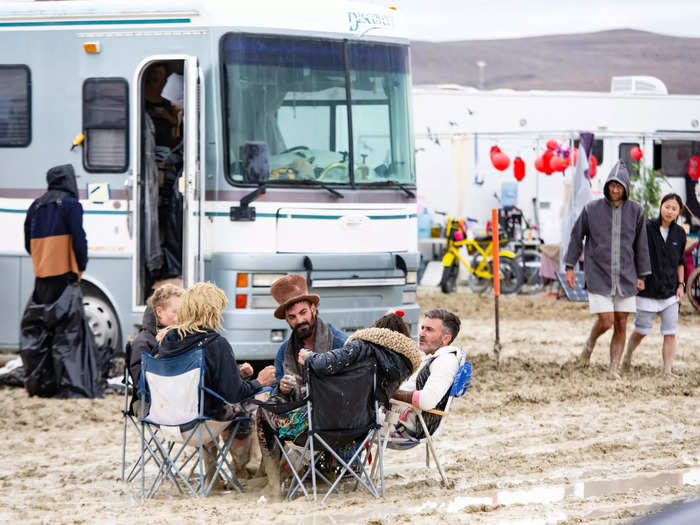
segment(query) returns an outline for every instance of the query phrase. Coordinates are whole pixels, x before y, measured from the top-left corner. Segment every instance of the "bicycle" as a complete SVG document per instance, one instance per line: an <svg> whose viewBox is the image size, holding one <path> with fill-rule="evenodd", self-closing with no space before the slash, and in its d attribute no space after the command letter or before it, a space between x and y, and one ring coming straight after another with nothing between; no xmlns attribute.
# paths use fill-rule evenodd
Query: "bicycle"
<svg viewBox="0 0 700 525"><path fill-rule="evenodd" d="M492 264L493 245L491 236L483 236L472 238L467 234L466 220L462 219L457 219L447 216L447 224L445 232L446 243L445 252L442 260L443 270L440 286L444 293L453 293L456 289L460 261L470 273L469 284L471 289L476 293L483 293L490 285L493 277ZM517 293L522 285L523 281L522 269L516 260L516 255L512 252L505 250L499 250L499 277L502 293L507 294ZM467 254L472 256L471 264L461 252L462 247L466 248ZM501 241L506 241L505 236Z"/></svg>
<svg viewBox="0 0 700 525"><path fill-rule="evenodd" d="M540 246L542 242L536 227L531 225L524 216L522 210L515 206L510 206L499 209L499 223L503 225L508 240L505 246L510 246L517 257L518 262L522 269L523 275L523 283L519 291L520 294L528 295L540 292L544 287L544 282L539 273L541 262Z"/></svg>

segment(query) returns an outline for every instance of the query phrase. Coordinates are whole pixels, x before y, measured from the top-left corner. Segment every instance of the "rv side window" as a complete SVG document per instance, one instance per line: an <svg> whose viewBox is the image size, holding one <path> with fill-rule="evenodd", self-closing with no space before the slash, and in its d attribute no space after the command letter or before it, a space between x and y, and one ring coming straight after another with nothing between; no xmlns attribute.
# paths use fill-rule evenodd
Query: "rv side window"
<svg viewBox="0 0 700 525"><path fill-rule="evenodd" d="M128 82L122 78L91 78L84 81L83 88L83 128L85 135L85 141L83 151L83 163L87 172L125 172L128 165Z"/></svg>
<svg viewBox="0 0 700 525"><path fill-rule="evenodd" d="M0 147L27 147L31 140L31 109L30 70L26 65L0 65Z"/></svg>
<svg viewBox="0 0 700 525"><path fill-rule="evenodd" d="M639 143L620 143L618 153L619 159L625 163L628 173L633 174L637 174L637 161L632 158L630 153L633 148L639 147Z"/></svg>
<svg viewBox="0 0 700 525"><path fill-rule="evenodd" d="M665 140L659 144L655 144L655 153L654 168L662 171L665 176L670 177L685 177L688 172L688 162L691 156L696 155L700 152L700 143L691 141ZM657 161L657 155L659 151L660 153Z"/></svg>
<svg viewBox="0 0 700 525"><path fill-rule="evenodd" d="M602 165L604 157L603 153L604 149L604 143L603 139L594 139L591 151L591 154L596 157L598 165ZM578 149L580 140L575 138L574 143L574 148Z"/></svg>

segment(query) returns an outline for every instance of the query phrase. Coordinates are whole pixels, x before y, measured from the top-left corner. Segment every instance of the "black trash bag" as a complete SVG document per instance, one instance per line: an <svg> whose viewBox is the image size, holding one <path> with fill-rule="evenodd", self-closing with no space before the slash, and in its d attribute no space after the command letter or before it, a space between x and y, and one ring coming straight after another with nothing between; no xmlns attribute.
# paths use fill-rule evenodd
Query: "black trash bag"
<svg viewBox="0 0 700 525"><path fill-rule="evenodd" d="M90 398L101 397L103 392L103 381L98 362L98 350L83 310L81 289L79 283L70 283L55 302L46 304L36 303L33 298L29 301L21 322L20 352L25 372L25 387L30 395L37 395L44 397L58 396L64 398L86 397Z"/></svg>

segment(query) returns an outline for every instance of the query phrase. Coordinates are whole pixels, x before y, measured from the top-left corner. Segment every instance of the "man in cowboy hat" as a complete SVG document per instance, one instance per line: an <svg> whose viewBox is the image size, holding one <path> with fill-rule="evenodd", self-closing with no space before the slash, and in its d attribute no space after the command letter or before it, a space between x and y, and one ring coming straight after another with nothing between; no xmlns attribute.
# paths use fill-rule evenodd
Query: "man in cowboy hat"
<svg viewBox="0 0 700 525"><path fill-rule="evenodd" d="M275 386L282 394L289 394L294 390L292 397L302 394L303 376L303 367L296 362L299 352L303 347L317 353L322 353L344 345L348 336L319 317L317 307L320 300L318 295L308 293L306 278L298 274L290 274L276 280L270 287L270 293L279 305L274 313L275 318L286 320L292 331L290 337L280 345L275 360Z"/></svg>

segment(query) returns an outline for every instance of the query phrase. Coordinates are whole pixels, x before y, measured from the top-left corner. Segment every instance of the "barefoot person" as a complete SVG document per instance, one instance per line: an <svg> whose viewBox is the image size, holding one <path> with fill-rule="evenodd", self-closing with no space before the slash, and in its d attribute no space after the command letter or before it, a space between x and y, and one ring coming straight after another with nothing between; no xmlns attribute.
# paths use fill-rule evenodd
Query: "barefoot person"
<svg viewBox="0 0 700 525"><path fill-rule="evenodd" d="M685 231L675 222L683 206L682 199L677 194L671 193L664 196L661 201L659 217L647 221L646 227L652 271L651 275L646 277L644 290L639 293L636 300L636 313L634 330L629 339L623 365L623 372L629 372L634 351L645 336L650 333L654 319L657 314L661 317L661 333L663 337L662 354L665 374L671 375L672 360L676 347L675 335L677 328L679 307L684 293L684 252L686 241Z"/></svg>
<svg viewBox="0 0 700 525"><path fill-rule="evenodd" d="M585 206L574 225L565 259L567 286L575 288L574 268L584 250L585 281L588 292L590 313L598 315L579 359L581 366L588 366L597 338L613 326L613 334L611 339L609 372L613 378L619 379L619 369L626 338L626 326L628 313L636 311L636 291L645 289L643 277L651 273L643 210L639 204L629 199L629 175L623 162L619 160L610 173L604 187L604 197L590 202ZM582 245L585 238L585 251Z"/></svg>

